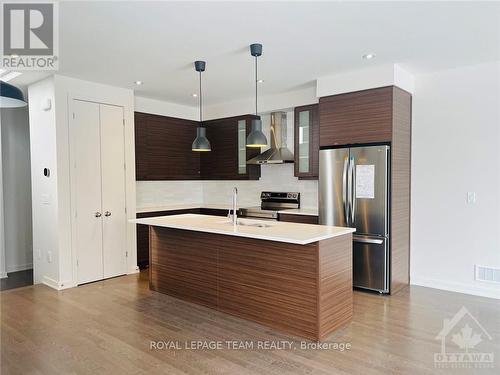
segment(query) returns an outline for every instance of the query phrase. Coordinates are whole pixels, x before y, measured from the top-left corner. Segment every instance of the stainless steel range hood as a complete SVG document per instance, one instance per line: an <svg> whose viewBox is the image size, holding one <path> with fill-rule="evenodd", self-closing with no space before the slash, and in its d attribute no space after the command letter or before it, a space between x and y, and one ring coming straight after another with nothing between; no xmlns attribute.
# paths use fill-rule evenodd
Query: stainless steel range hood
<svg viewBox="0 0 500 375"><path fill-rule="evenodd" d="M271 112L271 124L270 131L271 147L267 150L255 157L247 161L247 164L273 164L294 163L294 155L287 147L287 116L286 112Z"/></svg>

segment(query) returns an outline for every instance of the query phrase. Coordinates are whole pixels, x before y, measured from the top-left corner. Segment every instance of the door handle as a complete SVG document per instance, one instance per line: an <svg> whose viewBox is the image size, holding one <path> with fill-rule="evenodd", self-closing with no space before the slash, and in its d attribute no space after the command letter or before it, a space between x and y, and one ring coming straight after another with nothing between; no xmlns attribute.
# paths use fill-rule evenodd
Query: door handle
<svg viewBox="0 0 500 375"><path fill-rule="evenodd" d="M107 217L111 216L111 212L110 211L106 211L104 215Z"/></svg>
<svg viewBox="0 0 500 375"><path fill-rule="evenodd" d="M345 221L347 225L349 224L348 209L347 204L348 206L347 197L348 199L347 182L348 162L348 158L345 158L344 162L343 173L343 189L342 193L344 213Z"/></svg>
<svg viewBox="0 0 500 375"><path fill-rule="evenodd" d="M351 158L350 166L351 182L351 198L350 196L351 204L351 224L353 224L355 220L356 200L356 183L355 166L355 162L354 158Z"/></svg>
<svg viewBox="0 0 500 375"><path fill-rule="evenodd" d="M381 239L377 239L364 237L358 236L353 236L353 241L356 242L360 243L377 244L383 244L383 240Z"/></svg>
<svg viewBox="0 0 500 375"><path fill-rule="evenodd" d="M99 212L95 212L95 214L94 214L96 218L98 218L102 216L103 215Z"/></svg>

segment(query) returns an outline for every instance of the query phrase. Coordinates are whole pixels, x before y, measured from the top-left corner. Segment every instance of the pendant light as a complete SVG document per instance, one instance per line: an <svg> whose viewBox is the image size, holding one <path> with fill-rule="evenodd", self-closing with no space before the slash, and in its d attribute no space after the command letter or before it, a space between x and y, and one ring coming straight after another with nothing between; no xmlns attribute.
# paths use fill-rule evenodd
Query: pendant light
<svg viewBox="0 0 500 375"><path fill-rule="evenodd" d="M195 61L194 66L195 64L195 69L199 74L199 95L200 117L200 123L197 129L197 134L195 139L192 144L192 151L201 152L211 151L211 146L209 141L206 137L206 128L203 126L202 119L202 72L205 71L205 65L206 65L205 61Z"/></svg>
<svg viewBox="0 0 500 375"><path fill-rule="evenodd" d="M24 96L21 90L14 86L0 80L0 108L14 108L26 106L27 102L25 101Z"/></svg>
<svg viewBox="0 0 500 375"><path fill-rule="evenodd" d="M246 147L258 148L262 147L267 146L267 140L266 136L262 133L262 121L259 119L252 119L252 127L251 131L246 140ZM255 57L255 114L258 115L258 108L257 104L258 94L258 73L257 58L262 55L262 44L251 44L250 49L251 55Z"/></svg>

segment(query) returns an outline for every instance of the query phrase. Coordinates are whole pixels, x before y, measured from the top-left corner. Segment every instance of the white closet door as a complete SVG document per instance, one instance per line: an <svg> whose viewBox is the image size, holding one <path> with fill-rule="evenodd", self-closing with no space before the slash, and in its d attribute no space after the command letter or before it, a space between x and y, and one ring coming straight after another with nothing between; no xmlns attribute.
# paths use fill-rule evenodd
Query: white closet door
<svg viewBox="0 0 500 375"><path fill-rule="evenodd" d="M103 278L103 265L101 193L101 180L100 123L99 104L77 100L73 100L73 115L71 131L72 143L72 163L74 204L76 209L75 241L78 264L77 271L77 280L79 284L95 281Z"/></svg>
<svg viewBox="0 0 500 375"><path fill-rule="evenodd" d="M126 231L127 219L125 209L126 205L125 190L124 128L122 107L100 104L101 132L101 157L102 179L103 237L103 254L104 278L126 274Z"/></svg>

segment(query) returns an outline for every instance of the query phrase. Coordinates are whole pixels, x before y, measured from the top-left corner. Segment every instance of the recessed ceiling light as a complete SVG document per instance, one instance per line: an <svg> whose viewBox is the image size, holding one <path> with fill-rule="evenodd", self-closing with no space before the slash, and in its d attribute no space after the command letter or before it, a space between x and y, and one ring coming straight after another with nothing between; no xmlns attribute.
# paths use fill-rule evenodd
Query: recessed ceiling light
<svg viewBox="0 0 500 375"><path fill-rule="evenodd" d="M258 82L258 83L262 83L265 81L263 79L259 79Z"/></svg>
<svg viewBox="0 0 500 375"><path fill-rule="evenodd" d="M190 96L194 97L198 97L198 94L194 93Z"/></svg>
<svg viewBox="0 0 500 375"><path fill-rule="evenodd" d="M367 60L374 59L372 58L376 57L376 54L372 53L369 53L362 56L362 57Z"/></svg>
<svg viewBox="0 0 500 375"><path fill-rule="evenodd" d="M137 81L134 82L134 83L139 86L143 84L143 82L139 80Z"/></svg>

